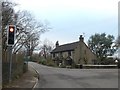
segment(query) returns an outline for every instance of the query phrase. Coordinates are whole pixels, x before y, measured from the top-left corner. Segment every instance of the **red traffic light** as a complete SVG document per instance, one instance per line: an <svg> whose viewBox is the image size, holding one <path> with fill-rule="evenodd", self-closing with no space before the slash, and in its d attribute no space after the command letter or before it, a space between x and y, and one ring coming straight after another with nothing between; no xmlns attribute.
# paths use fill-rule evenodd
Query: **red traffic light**
<svg viewBox="0 0 120 90"><path fill-rule="evenodd" d="M9 47L10 46L14 45L15 39L15 32L16 26L14 25L10 25L8 26L8 30L7 37L8 35L7 39L7 43Z"/></svg>
<svg viewBox="0 0 120 90"><path fill-rule="evenodd" d="M12 27L10 27L9 31L12 32L14 32L14 28Z"/></svg>

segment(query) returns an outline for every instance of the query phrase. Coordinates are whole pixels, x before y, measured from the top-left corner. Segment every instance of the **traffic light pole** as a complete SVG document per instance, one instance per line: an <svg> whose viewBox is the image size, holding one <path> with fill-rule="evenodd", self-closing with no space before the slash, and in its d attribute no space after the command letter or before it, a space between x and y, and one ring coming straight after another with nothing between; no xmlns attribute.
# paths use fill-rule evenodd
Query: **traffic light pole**
<svg viewBox="0 0 120 90"><path fill-rule="evenodd" d="M8 52L8 56L9 66L9 83L11 83L12 79L12 47L14 44L15 40L15 36L16 26L14 25L9 25L8 28L7 37L7 41L8 49L7 47Z"/></svg>
<svg viewBox="0 0 120 90"><path fill-rule="evenodd" d="M12 46L8 46L8 53L9 65L9 83L11 83L12 79Z"/></svg>

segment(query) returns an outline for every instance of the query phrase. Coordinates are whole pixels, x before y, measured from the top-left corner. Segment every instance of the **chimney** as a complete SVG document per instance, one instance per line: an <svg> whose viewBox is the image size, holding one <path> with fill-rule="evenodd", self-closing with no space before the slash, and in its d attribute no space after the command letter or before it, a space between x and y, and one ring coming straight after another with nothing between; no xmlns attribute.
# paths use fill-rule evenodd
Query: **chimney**
<svg viewBox="0 0 120 90"><path fill-rule="evenodd" d="M83 41L82 42L84 41L84 37L81 35L80 34L79 41Z"/></svg>
<svg viewBox="0 0 120 90"><path fill-rule="evenodd" d="M59 42L57 40L56 45L57 48L59 46Z"/></svg>

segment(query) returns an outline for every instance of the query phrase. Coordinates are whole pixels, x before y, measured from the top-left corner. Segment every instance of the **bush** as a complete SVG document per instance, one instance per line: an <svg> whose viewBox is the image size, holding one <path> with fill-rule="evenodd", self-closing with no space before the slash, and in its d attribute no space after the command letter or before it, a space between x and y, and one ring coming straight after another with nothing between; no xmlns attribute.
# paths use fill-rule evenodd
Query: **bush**
<svg viewBox="0 0 120 90"><path fill-rule="evenodd" d="M41 58L40 58L38 54L33 54L33 56L31 58L32 61L35 62L39 62Z"/></svg>
<svg viewBox="0 0 120 90"><path fill-rule="evenodd" d="M56 66L56 65L52 59L47 59L47 65L50 66Z"/></svg>
<svg viewBox="0 0 120 90"><path fill-rule="evenodd" d="M38 62L41 64L46 65L46 63L47 63L45 59L43 59Z"/></svg>
<svg viewBox="0 0 120 90"><path fill-rule="evenodd" d="M51 58L49 55L46 59L42 56L41 57L37 54L34 54L32 57L32 61L37 62L40 64L50 66L56 67L57 66Z"/></svg>
<svg viewBox="0 0 120 90"><path fill-rule="evenodd" d="M66 68L66 66L64 65L62 65L61 68Z"/></svg>
<svg viewBox="0 0 120 90"><path fill-rule="evenodd" d="M105 59L101 61L101 64L106 65L115 64L115 61L112 59Z"/></svg>

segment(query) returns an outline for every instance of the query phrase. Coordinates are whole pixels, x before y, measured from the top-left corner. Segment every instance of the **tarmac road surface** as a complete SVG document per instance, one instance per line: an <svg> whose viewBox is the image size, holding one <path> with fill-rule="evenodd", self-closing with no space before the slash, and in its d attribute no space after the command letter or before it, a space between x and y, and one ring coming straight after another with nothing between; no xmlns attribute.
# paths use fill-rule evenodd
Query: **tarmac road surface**
<svg viewBox="0 0 120 90"><path fill-rule="evenodd" d="M50 67L38 64L33 62L29 62L29 65L31 65L39 72L39 76L40 78L35 88L118 88L118 69L72 69L62 68L58 68Z"/></svg>

